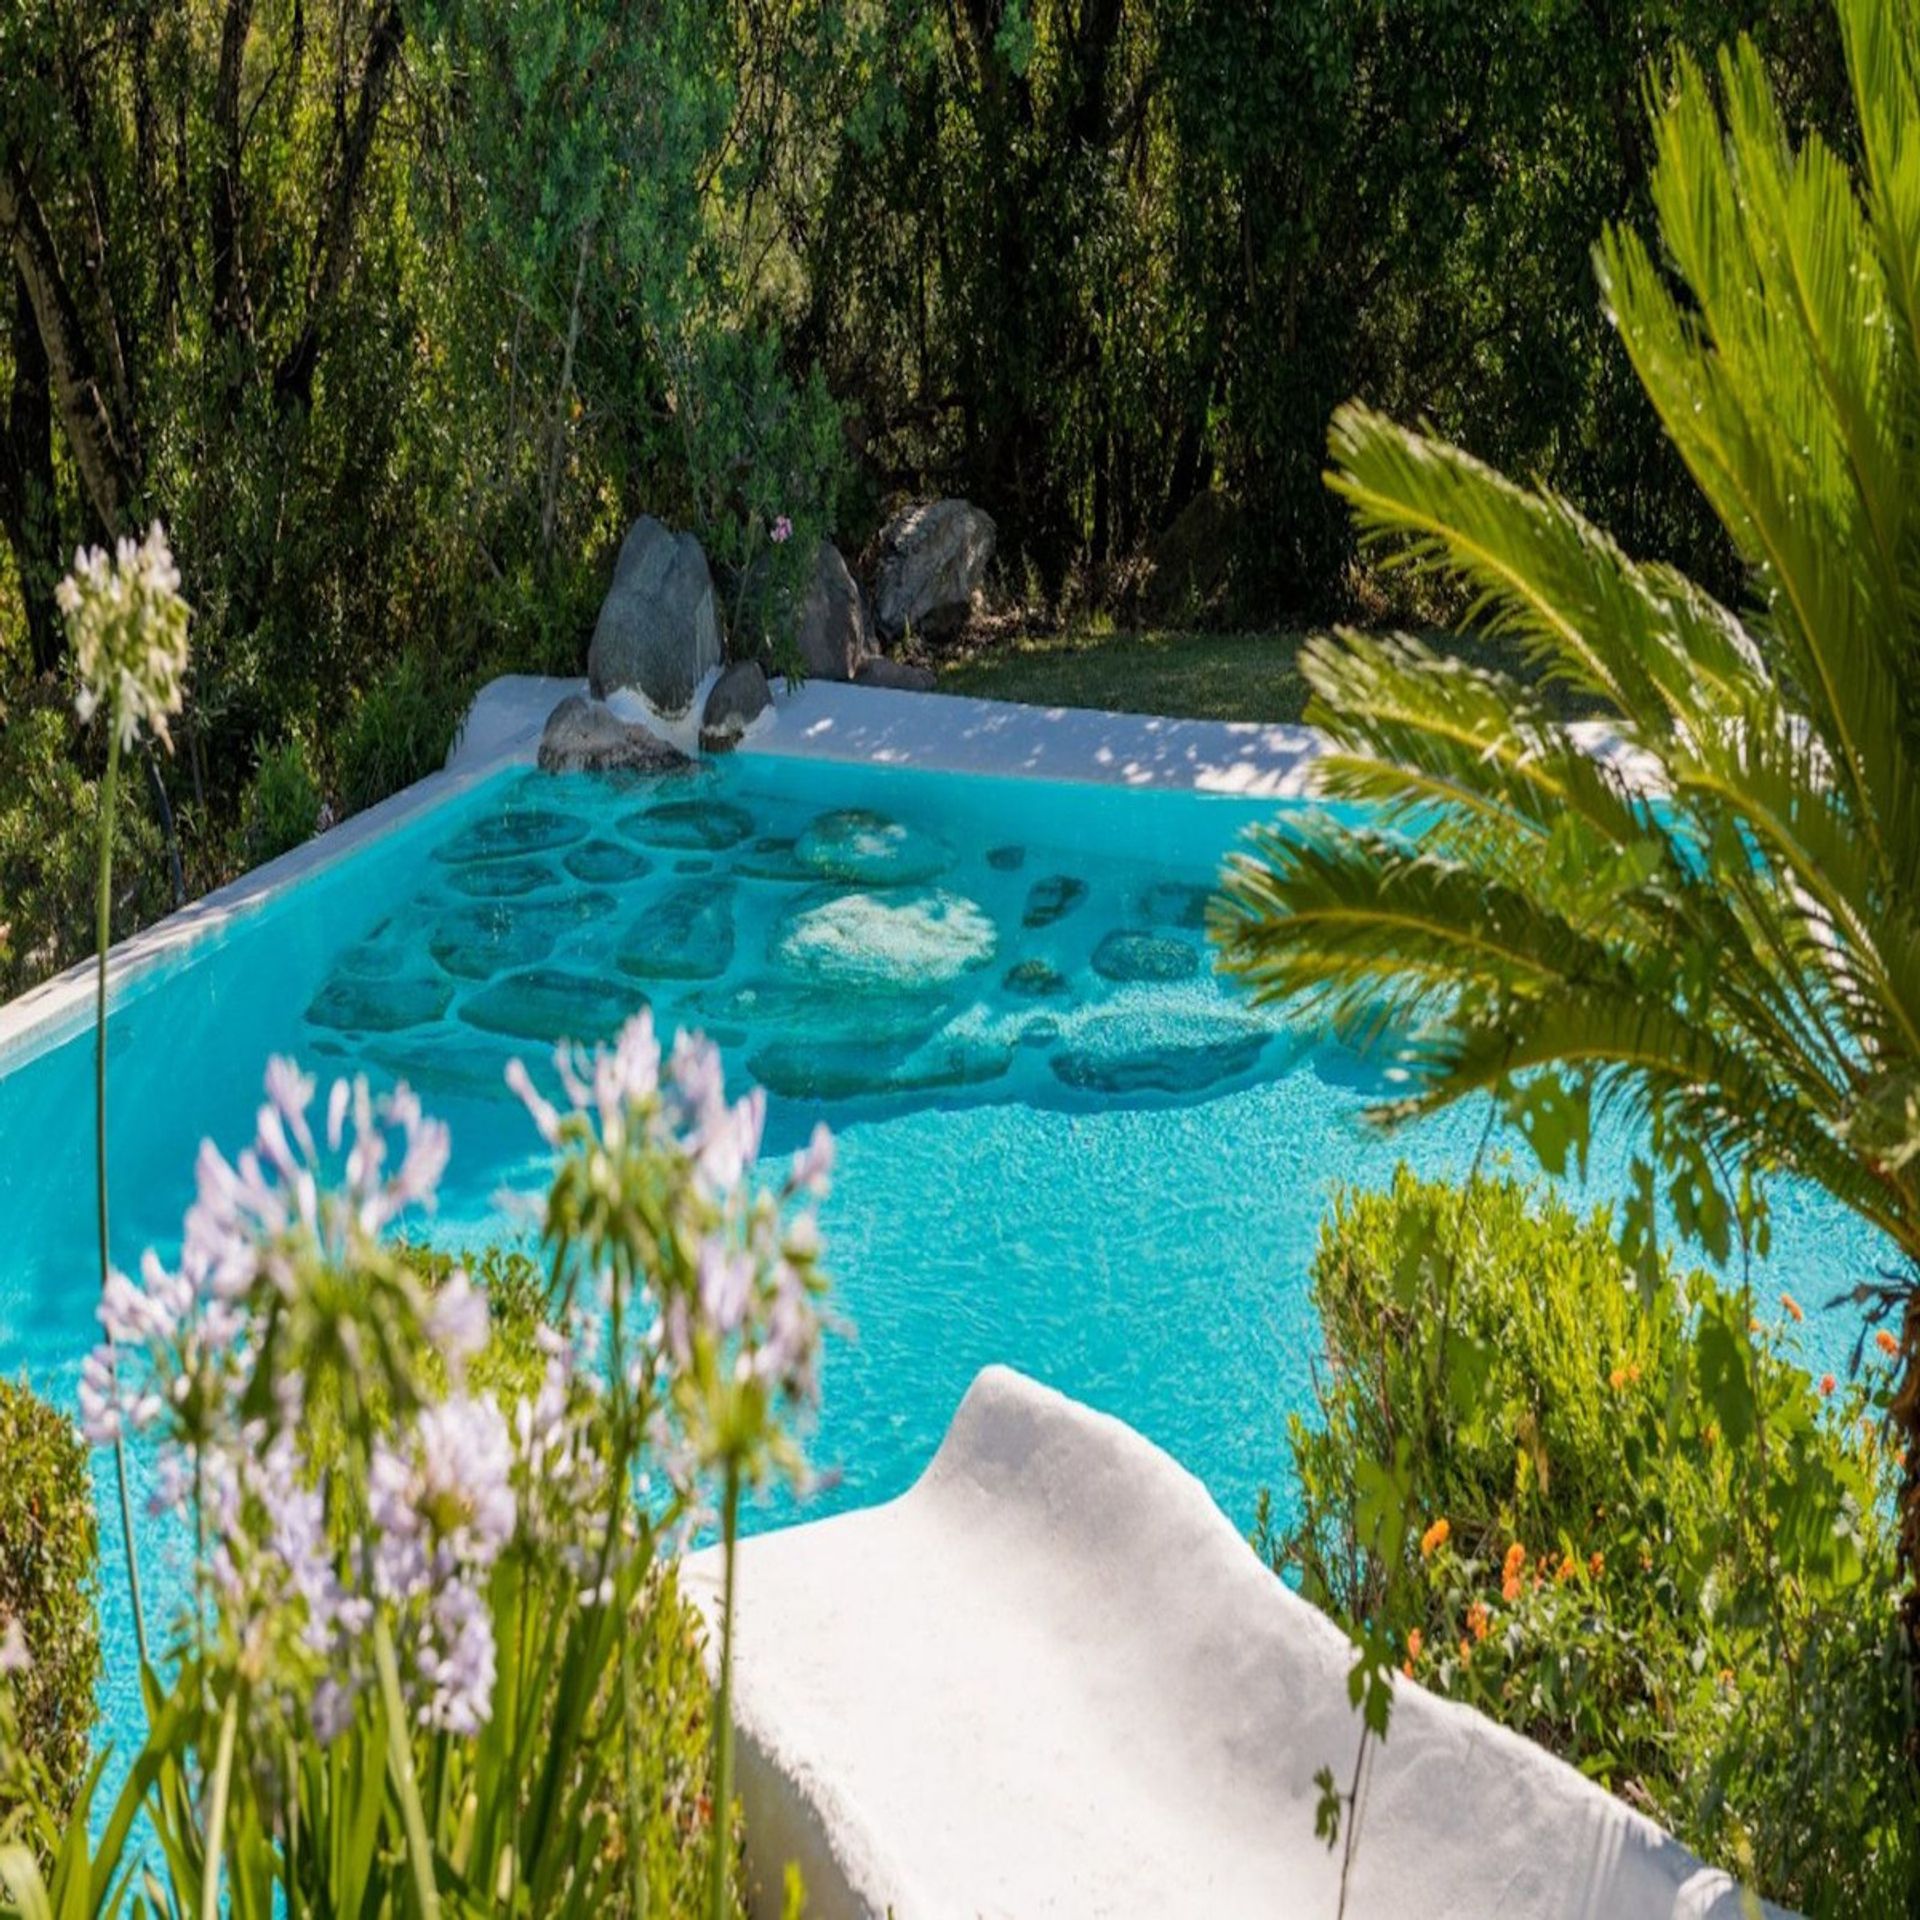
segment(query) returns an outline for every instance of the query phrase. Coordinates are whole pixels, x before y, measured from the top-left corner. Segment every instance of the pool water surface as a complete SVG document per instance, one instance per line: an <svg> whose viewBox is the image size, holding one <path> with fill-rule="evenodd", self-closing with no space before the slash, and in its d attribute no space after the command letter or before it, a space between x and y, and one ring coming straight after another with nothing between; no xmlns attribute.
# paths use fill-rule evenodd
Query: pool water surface
<svg viewBox="0 0 1920 1920"><path fill-rule="evenodd" d="M523 1198L545 1185L540 1143L501 1075L516 1053L538 1068L557 1038L603 1039L644 1002L664 1032L697 1025L722 1042L732 1079L769 1088L768 1151L789 1152L824 1117L841 1141L834 1189L822 1212L836 1311L851 1330L830 1349L812 1454L826 1479L809 1512L898 1494L925 1464L978 1368L1004 1361L1126 1420L1185 1463L1243 1528L1264 1484L1287 1506L1285 1415L1307 1406L1317 1345L1306 1285L1318 1222L1337 1183L1382 1183L1402 1156L1429 1173L1465 1171L1484 1113L1466 1108L1387 1141L1358 1124L1376 1079L1351 1052L1260 1011L1213 971L1200 913L1225 851L1278 803L739 756L658 785L508 771L304 880L119 995L110 1029L114 1257L130 1269L148 1243L172 1253L199 1138L245 1144L269 1053L290 1053L312 1072L407 1080L452 1127L453 1161L428 1233L451 1245L527 1234ZM95 1322L90 1028L0 1066L0 1364L70 1408ZM1779 1196L1769 1281L1821 1302L1873 1272L1869 1233L1802 1195ZM113 1527L103 1525L108 1727L134 1726L131 1639ZM1811 1359L1843 1363L1854 1327L1842 1314L1809 1325ZM1598 1197L1617 1189L1623 1155L1601 1141L1590 1182Z"/></svg>

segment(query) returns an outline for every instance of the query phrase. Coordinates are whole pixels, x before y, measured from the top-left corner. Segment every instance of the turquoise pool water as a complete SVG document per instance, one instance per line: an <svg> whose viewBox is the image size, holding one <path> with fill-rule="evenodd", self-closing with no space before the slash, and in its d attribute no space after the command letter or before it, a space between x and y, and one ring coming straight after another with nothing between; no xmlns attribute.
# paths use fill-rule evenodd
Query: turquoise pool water
<svg viewBox="0 0 1920 1920"><path fill-rule="evenodd" d="M500 1078L511 1055L544 1056L558 1033L596 1039L648 998L663 1029L695 1023L723 1041L732 1072L770 1087L769 1146L789 1150L824 1116L842 1143L834 1191L822 1214L839 1309L854 1331L829 1354L814 1456L828 1476L816 1512L896 1494L924 1465L977 1369L1003 1360L1127 1420L1184 1462L1242 1526L1263 1483L1285 1496L1284 1415L1305 1404L1317 1344L1305 1290L1317 1222L1336 1182L1381 1182L1402 1154L1429 1171L1465 1169L1483 1116L1463 1111L1386 1142L1356 1124L1372 1081L1362 1061L1245 1005L1212 971L1197 913L1226 848L1274 803L744 758L660 788L509 772L306 881L122 994L110 1029L115 1258L130 1268L146 1243L172 1251L199 1138L245 1142L268 1053L290 1052L315 1071L407 1078L451 1125L455 1155L432 1232L452 1243L519 1230L506 1196L543 1185L537 1138ZM0 1069L0 1364L72 1407L80 1362L93 1337L91 1030ZM1800 1195L1780 1196L1770 1279L1813 1304L1872 1271L1872 1237ZM112 1528L103 1526L110 1728L136 1726L129 1627ZM1811 1323L1813 1358L1841 1364L1853 1326L1844 1314ZM1592 1187L1612 1192L1621 1157L1601 1144Z"/></svg>

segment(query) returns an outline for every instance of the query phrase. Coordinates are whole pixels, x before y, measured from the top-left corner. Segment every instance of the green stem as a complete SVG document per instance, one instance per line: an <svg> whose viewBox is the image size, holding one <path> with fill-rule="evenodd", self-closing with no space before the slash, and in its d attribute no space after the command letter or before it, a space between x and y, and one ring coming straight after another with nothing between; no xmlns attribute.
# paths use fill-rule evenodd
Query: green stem
<svg viewBox="0 0 1920 1920"><path fill-rule="evenodd" d="M111 883L114 809L121 748L116 715L109 715L108 759L100 799L96 909L96 1043L95 1056L97 1217L100 1282L103 1294L110 1276L109 1197L107 1150L107 1035L108 961L111 938ZM124 1435L116 1433L114 1451L118 1498L138 1658L143 1670L150 1665L138 1568Z"/></svg>
<svg viewBox="0 0 1920 1920"><path fill-rule="evenodd" d="M724 1574L721 1635L721 1663L715 1709L714 1746L715 1750L710 1920L725 1920L728 1909L728 1884L731 1847L733 1782L733 1729L731 1715L737 1525L740 1487L739 1466L731 1460L727 1465L723 1509Z"/></svg>
<svg viewBox="0 0 1920 1920"><path fill-rule="evenodd" d="M439 1909L428 1832L414 1772L407 1720L390 1627L383 1613L374 1613L373 1647L388 1729L389 1761L401 1806L409 1859L422 1920L437 1920Z"/></svg>
<svg viewBox="0 0 1920 1920"><path fill-rule="evenodd" d="M201 1889L200 1920L219 1920L221 1869L238 1719L239 1693L235 1691L229 1695L221 1720L215 1769L212 1780L205 1872Z"/></svg>

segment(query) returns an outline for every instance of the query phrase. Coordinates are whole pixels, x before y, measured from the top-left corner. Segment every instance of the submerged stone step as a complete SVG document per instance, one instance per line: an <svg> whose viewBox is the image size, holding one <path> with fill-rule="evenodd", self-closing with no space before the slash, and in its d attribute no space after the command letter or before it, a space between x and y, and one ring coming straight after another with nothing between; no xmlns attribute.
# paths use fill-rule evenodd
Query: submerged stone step
<svg viewBox="0 0 1920 1920"><path fill-rule="evenodd" d="M739 844L752 833L753 819L741 806L713 797L662 801L623 816L617 827L622 834L643 844L668 850L699 852L723 851Z"/></svg>
<svg viewBox="0 0 1920 1920"><path fill-rule="evenodd" d="M445 1014L454 994L448 981L428 975L378 977L347 975L330 978L309 1004L305 1017L310 1024L345 1032L388 1032L435 1022Z"/></svg>
<svg viewBox="0 0 1920 1920"><path fill-rule="evenodd" d="M711 979L725 972L734 957L734 893L731 886L693 883L679 886L648 906L623 937L618 954L620 968L643 979Z"/></svg>
<svg viewBox="0 0 1920 1920"><path fill-rule="evenodd" d="M1129 1014L1103 1014L1083 1022L1050 1063L1057 1078L1078 1090L1112 1094L1156 1093L1194 1095L1251 1071L1259 1062L1270 1036L1265 1028L1225 1016L1160 1024Z"/></svg>
<svg viewBox="0 0 1920 1920"><path fill-rule="evenodd" d="M853 1041L876 1047L909 1047L927 1038L951 1017L952 1008L944 996L925 992L826 992L817 986L787 977L764 976L695 990L686 997L687 1011L717 1039L731 1035L726 1044L768 1041L771 1035L798 1045L818 1046Z"/></svg>
<svg viewBox="0 0 1920 1920"><path fill-rule="evenodd" d="M653 863L644 853L632 846L604 839L597 838L566 852L562 863L575 878L592 885L624 884L644 878L652 871Z"/></svg>
<svg viewBox="0 0 1920 1920"><path fill-rule="evenodd" d="M589 924L611 913L617 903L613 895L595 890L571 892L560 898L530 902L486 901L441 915L429 933L429 949L438 965L449 974L468 980L488 979L506 970L528 966L546 958L557 941L578 926Z"/></svg>
<svg viewBox="0 0 1920 1920"><path fill-rule="evenodd" d="M483 860L456 867L447 875L446 884L453 890L476 899L519 898L563 883L563 871L536 858Z"/></svg>
<svg viewBox="0 0 1920 1920"><path fill-rule="evenodd" d="M1034 883L1029 892L1023 916L1023 925L1031 929L1045 928L1062 920L1086 900L1089 891L1088 883L1074 875L1055 874Z"/></svg>
<svg viewBox="0 0 1920 1920"><path fill-rule="evenodd" d="M518 1039L554 1044L566 1039L584 1044L611 1038L626 1021L649 1003L639 988L570 969L542 967L506 975L462 1003L459 1017L474 1028Z"/></svg>
<svg viewBox="0 0 1920 1920"><path fill-rule="evenodd" d="M990 916L973 900L941 890L804 896L784 915L774 938L773 958L787 972L827 985L860 988L945 984L991 962L997 949L997 933Z"/></svg>
<svg viewBox="0 0 1920 1920"><path fill-rule="evenodd" d="M1104 936L1092 956L1094 970L1113 982L1172 982L1189 978L1199 970L1199 953L1188 941L1137 931L1115 930Z"/></svg>
<svg viewBox="0 0 1920 1920"><path fill-rule="evenodd" d="M551 851L585 838L590 828L577 816L540 809L514 810L473 823L434 851L434 858L444 863L456 864L503 859Z"/></svg>
<svg viewBox="0 0 1920 1920"><path fill-rule="evenodd" d="M840 809L819 816L796 841L796 858L823 877L872 888L920 884L944 872L952 864L953 854L943 841L871 809Z"/></svg>
<svg viewBox="0 0 1920 1920"><path fill-rule="evenodd" d="M1013 1054L1008 1044L978 1037L942 1036L917 1048L886 1047L865 1041L823 1045L776 1041L749 1054L748 1074L771 1092L785 1098L826 1101L943 1090L984 1083L1006 1074Z"/></svg>

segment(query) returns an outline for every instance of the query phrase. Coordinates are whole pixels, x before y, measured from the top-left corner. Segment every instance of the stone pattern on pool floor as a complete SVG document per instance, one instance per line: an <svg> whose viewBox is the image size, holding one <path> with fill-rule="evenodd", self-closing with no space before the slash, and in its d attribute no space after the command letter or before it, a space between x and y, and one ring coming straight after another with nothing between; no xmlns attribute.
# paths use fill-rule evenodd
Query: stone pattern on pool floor
<svg viewBox="0 0 1920 1920"><path fill-rule="evenodd" d="M340 956L305 1011L317 1053L445 1097L495 1095L508 1057L605 1040L644 1005L664 1032L698 1025L775 1098L811 1103L1021 1099L1053 1104L1187 1101L1289 1070L1300 1049L1297 1035L1216 980L1204 929L1207 887L1110 852L1076 872L1056 848L1016 841L969 847L925 824L865 808L739 804L699 773L642 784L527 774L505 788L497 811L451 832L434 848L425 885Z"/></svg>

